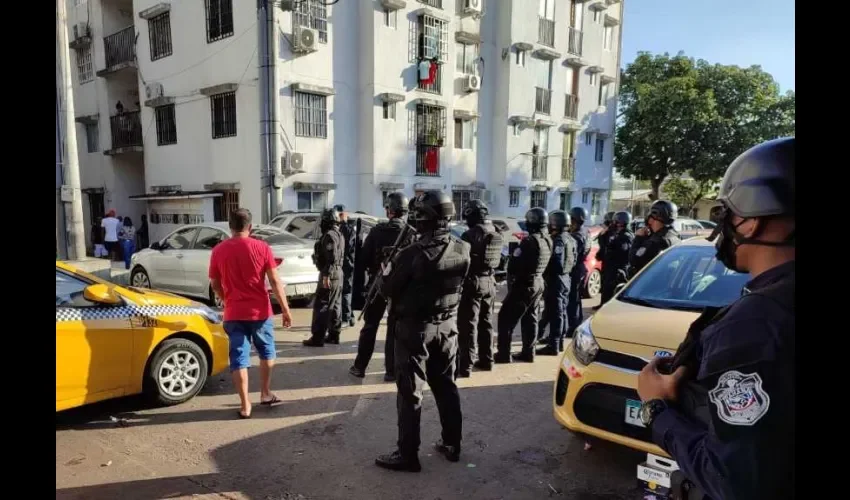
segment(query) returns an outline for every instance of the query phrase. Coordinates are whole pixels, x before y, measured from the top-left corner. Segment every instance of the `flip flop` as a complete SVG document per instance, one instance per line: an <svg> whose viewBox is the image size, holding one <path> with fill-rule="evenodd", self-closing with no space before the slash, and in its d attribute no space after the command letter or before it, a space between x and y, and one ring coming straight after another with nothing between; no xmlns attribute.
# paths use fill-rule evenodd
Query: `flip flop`
<svg viewBox="0 0 850 500"><path fill-rule="evenodd" d="M276 395L272 395L272 397L270 400L264 401L261 400L260 404L266 406L275 406L275 405L283 403L283 401L279 399Z"/></svg>
<svg viewBox="0 0 850 500"><path fill-rule="evenodd" d="M250 413L246 415L245 413L244 415L240 409L237 413L239 418L242 419L249 419L251 418L251 414Z"/></svg>

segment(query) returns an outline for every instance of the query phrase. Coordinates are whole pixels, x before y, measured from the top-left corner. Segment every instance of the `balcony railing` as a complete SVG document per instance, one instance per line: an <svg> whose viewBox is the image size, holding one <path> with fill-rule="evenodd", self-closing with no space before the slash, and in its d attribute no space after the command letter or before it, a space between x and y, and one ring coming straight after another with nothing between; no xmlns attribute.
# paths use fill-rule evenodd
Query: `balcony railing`
<svg viewBox="0 0 850 500"><path fill-rule="evenodd" d="M568 52L573 55L580 56L582 55L582 49L583 35L582 31L576 28L570 27L568 30Z"/></svg>
<svg viewBox="0 0 850 500"><path fill-rule="evenodd" d="M420 4L421 3L435 8L441 9L443 8L442 4L442 0L418 0Z"/></svg>
<svg viewBox="0 0 850 500"><path fill-rule="evenodd" d="M554 47L555 27L555 21L541 17L539 17L538 28L538 42L549 47Z"/></svg>
<svg viewBox="0 0 850 500"><path fill-rule="evenodd" d="M578 109L579 99L577 95L566 94L565 109L565 117L576 119L578 118Z"/></svg>
<svg viewBox="0 0 850 500"><path fill-rule="evenodd" d="M545 155L532 155L532 181L545 181L547 178L547 169L548 157Z"/></svg>
<svg viewBox="0 0 850 500"><path fill-rule="evenodd" d="M143 137L140 116L140 111L133 111L131 112L126 112L110 117L110 125L112 141L112 149L136 146L143 146Z"/></svg>
<svg viewBox="0 0 850 500"><path fill-rule="evenodd" d="M536 87L535 106L535 112L538 112L546 114L550 114L551 106L551 98L552 90L539 87Z"/></svg>
<svg viewBox="0 0 850 500"><path fill-rule="evenodd" d="M421 176L436 177L440 175L440 147L436 145L417 144L416 149L416 175Z"/></svg>
<svg viewBox="0 0 850 500"><path fill-rule="evenodd" d="M571 157L562 158L561 173L561 180L570 182L574 181L575 177L575 171L576 159Z"/></svg>
<svg viewBox="0 0 850 500"><path fill-rule="evenodd" d="M135 26L130 26L104 38L105 58L106 68L110 68L119 64L134 61L136 56L135 47Z"/></svg>
<svg viewBox="0 0 850 500"><path fill-rule="evenodd" d="M441 90L442 64L437 64L437 68L435 76L431 83L425 83L425 80L418 79L418 90L424 91L426 92L440 94ZM434 65L433 61L431 64ZM418 66L417 69L418 72Z"/></svg>

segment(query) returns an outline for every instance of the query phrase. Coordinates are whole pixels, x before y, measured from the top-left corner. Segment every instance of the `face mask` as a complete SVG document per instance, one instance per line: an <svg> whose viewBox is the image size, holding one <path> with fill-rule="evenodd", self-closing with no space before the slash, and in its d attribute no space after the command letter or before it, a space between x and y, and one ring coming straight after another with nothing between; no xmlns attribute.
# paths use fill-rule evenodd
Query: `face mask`
<svg viewBox="0 0 850 500"><path fill-rule="evenodd" d="M734 225L729 218L725 218L719 225L720 233L715 244L716 252L716 258L728 268L737 272L743 272L737 267L736 256L737 249L740 245L736 240L736 229L747 220L746 219L741 221L738 225Z"/></svg>

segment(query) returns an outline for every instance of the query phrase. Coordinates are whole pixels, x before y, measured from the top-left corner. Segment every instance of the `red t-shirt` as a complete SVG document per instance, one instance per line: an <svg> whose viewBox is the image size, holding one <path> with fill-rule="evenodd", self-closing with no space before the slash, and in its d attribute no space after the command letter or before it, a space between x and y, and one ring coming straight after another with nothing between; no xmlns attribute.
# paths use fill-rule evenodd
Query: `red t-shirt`
<svg viewBox="0 0 850 500"><path fill-rule="evenodd" d="M224 295L224 321L242 320L249 321L264 320L274 315L266 285L266 270L277 267L269 244L249 237L233 237L222 242L213 248L209 269L209 278L220 280Z"/></svg>

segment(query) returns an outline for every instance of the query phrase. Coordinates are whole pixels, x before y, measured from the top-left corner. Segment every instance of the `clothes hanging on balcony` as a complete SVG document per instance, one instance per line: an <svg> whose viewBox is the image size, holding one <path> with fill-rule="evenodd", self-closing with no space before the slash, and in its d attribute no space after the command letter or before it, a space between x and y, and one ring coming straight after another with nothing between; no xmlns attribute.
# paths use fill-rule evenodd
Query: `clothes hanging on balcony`
<svg viewBox="0 0 850 500"><path fill-rule="evenodd" d="M437 72L439 68L439 64L435 58L431 63L429 69L429 73L428 80L427 84L431 85L435 83L437 76Z"/></svg>
<svg viewBox="0 0 850 500"><path fill-rule="evenodd" d="M430 75L430 71L431 65L430 61L426 60L422 60L418 65L418 78L421 82L425 82L429 79Z"/></svg>
<svg viewBox="0 0 850 500"><path fill-rule="evenodd" d="M439 147L433 147L427 149L425 153L425 169L428 174L432 174L434 175L438 174L439 168Z"/></svg>

